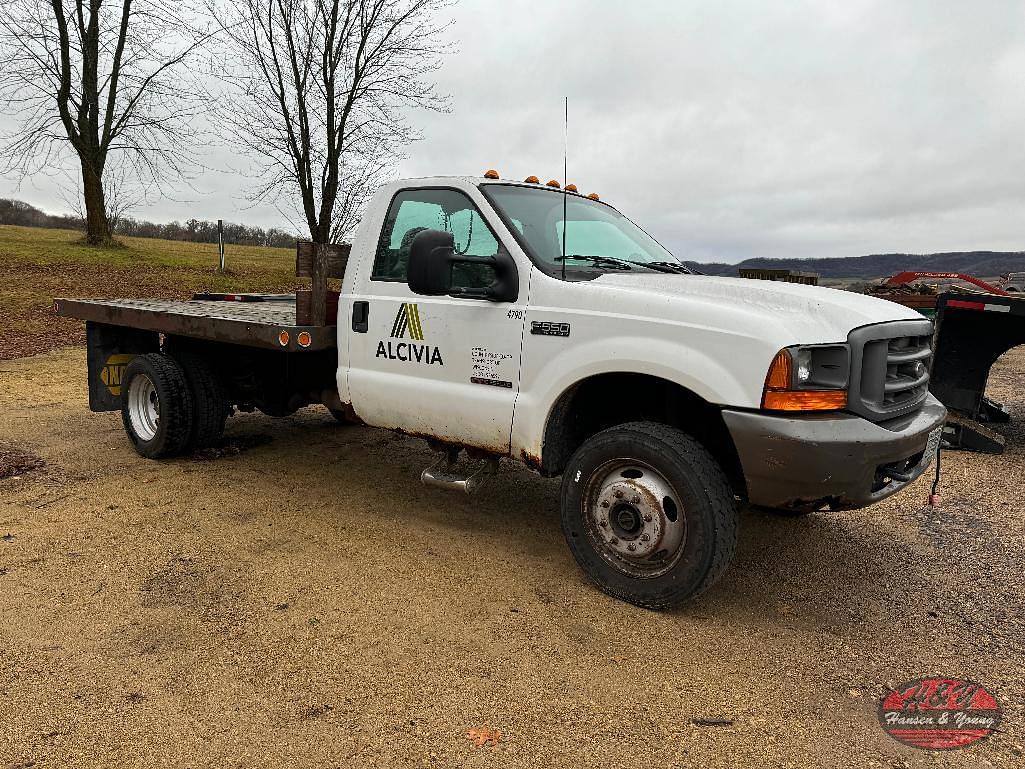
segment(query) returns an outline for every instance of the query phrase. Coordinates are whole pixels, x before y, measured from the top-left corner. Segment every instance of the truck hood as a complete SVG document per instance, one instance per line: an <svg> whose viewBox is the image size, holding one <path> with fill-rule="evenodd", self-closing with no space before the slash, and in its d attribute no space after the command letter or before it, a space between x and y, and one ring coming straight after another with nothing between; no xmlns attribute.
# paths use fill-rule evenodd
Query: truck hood
<svg viewBox="0 0 1025 769"><path fill-rule="evenodd" d="M769 323L778 330L786 329L793 338L807 343L844 341L851 330L861 326L896 320L921 319L921 315L910 309L886 300L837 289L781 282L710 276L690 275L606 273L591 282L620 294L620 299L640 314L692 323L699 317L717 317L727 306L735 315L747 315L752 323Z"/></svg>

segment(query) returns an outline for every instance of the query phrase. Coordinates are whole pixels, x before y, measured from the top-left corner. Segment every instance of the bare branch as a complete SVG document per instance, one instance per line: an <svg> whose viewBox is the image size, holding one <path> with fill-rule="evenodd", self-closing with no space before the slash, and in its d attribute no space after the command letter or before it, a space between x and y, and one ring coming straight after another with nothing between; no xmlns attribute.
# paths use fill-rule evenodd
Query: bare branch
<svg viewBox="0 0 1025 769"><path fill-rule="evenodd" d="M133 182L143 189L158 188L166 177L181 179L192 163L190 151L199 134L192 121L204 106L199 89L188 86L184 63L209 40L210 33L197 28L195 8L188 0L10 0L0 5L0 105L16 117L20 125L10 136L0 137L0 173L15 173L22 177L41 172L63 177L72 172L80 177L89 242L104 242L112 232L105 191L126 187L106 179L108 166L120 175L137 174Z"/></svg>
<svg viewBox="0 0 1025 769"><path fill-rule="evenodd" d="M217 19L232 55L215 59L212 67L231 94L217 111L218 123L239 147L262 165L262 173L250 193L254 200L270 200L301 215L313 241L326 243L352 232L373 189L385 178L402 147L419 137L406 121L409 107L445 111L448 99L437 94L430 79L449 47L443 40L449 24L433 20L450 2L443 0L208 0L212 15Z"/></svg>

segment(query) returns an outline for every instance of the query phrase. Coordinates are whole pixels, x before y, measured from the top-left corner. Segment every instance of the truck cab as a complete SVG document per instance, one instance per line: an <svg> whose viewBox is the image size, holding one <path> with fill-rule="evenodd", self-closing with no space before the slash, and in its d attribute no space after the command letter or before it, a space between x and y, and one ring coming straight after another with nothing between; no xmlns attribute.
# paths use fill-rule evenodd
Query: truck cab
<svg viewBox="0 0 1025 769"><path fill-rule="evenodd" d="M186 398L206 412L270 403L294 407L319 400L352 421L424 438L443 452L445 468L424 471L424 481L468 491L478 486L452 469L462 450L494 470L500 457L512 457L546 476L561 476L562 531L579 565L610 595L654 609L676 605L715 584L734 555L740 501L794 514L861 507L900 491L926 470L937 450L946 411L928 392L933 324L907 308L882 300L828 288L696 275L614 206L553 182L503 180L490 171L483 177L438 177L385 184L373 198L352 243L341 284L334 346L313 363L292 341L305 330L282 327L278 334L287 360L242 354L239 341L224 342L194 322L180 329L162 320L163 342L114 350L118 324L78 307L78 317L104 324L107 343L102 352L125 356L122 408L130 438L142 405L131 397L133 376L147 377L158 404L150 424L172 424L177 396L154 380L180 377ZM248 366L247 375L285 392L241 391L239 371ZM157 322L119 314L125 336ZM177 452L189 446L188 425L178 427ZM198 365L210 387L196 387ZM156 374L133 354L163 367Z"/></svg>

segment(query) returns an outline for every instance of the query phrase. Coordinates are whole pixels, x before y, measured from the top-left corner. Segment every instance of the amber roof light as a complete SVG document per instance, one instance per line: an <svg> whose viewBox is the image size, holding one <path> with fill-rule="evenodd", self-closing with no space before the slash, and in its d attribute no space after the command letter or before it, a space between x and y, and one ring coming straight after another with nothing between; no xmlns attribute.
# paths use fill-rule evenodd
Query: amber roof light
<svg viewBox="0 0 1025 769"><path fill-rule="evenodd" d="M600 199L597 193L590 193L587 197L590 199L597 201Z"/></svg>
<svg viewBox="0 0 1025 769"><path fill-rule="evenodd" d="M490 169L484 172L484 178L491 179L499 179L500 177L498 171L493 169Z"/></svg>
<svg viewBox="0 0 1025 769"><path fill-rule="evenodd" d="M524 183L539 184L540 182L538 177L534 175L531 175L524 179Z"/></svg>
<svg viewBox="0 0 1025 769"><path fill-rule="evenodd" d="M578 189L576 185L572 183L566 185L565 190L567 191L577 193Z"/></svg>
<svg viewBox="0 0 1025 769"><path fill-rule="evenodd" d="M554 179L547 181L546 186L548 186L554 188L559 188L561 187L560 183L557 180Z"/></svg>

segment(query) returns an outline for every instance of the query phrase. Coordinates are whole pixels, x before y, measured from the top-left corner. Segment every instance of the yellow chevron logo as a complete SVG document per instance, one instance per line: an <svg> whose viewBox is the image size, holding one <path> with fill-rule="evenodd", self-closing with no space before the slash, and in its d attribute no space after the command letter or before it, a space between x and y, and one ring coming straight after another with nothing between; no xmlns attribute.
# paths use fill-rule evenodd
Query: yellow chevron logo
<svg viewBox="0 0 1025 769"><path fill-rule="evenodd" d="M394 321L391 333L391 338L405 338L407 331L410 339L418 341L424 341L424 334L419 315L417 303L403 303L399 308Z"/></svg>

